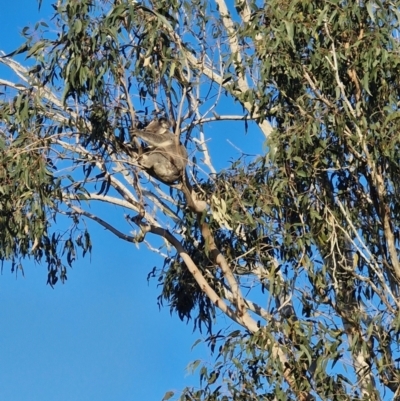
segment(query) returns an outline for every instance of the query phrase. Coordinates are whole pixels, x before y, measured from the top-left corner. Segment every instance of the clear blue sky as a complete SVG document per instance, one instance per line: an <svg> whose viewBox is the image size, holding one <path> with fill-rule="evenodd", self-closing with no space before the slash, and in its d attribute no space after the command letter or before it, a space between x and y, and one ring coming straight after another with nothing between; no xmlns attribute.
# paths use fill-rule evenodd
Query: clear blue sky
<svg viewBox="0 0 400 401"><path fill-rule="evenodd" d="M0 280L0 401L95 401L127 400L160 401L167 390L179 390L190 384L198 385L198 376L189 376L184 369L189 362L198 358L210 359L202 344L191 351L191 346L199 336L198 332L193 334L191 324L187 326L174 316L170 316L168 307L159 311L156 300L158 292L155 279L148 285L146 278L153 266L162 263L161 259L151 254L142 246L140 251L134 246L122 242L94 224L90 224L94 248L92 257L80 258L68 275L68 280L65 285L57 284L54 290L46 286L47 272L45 266L26 264L25 277L12 275L9 266L5 265ZM0 50L10 52L22 43L20 32L24 26L35 23L39 19L47 19L51 14L50 1L43 0L43 8L39 15L36 0L3 1L0 14ZM247 145L261 150L262 136L252 135L253 144L246 139ZM218 156L226 165L230 155L223 155L217 146ZM0 69L0 77L7 78L4 69ZM231 140L242 136L233 134ZM238 130L237 122L231 126Z"/></svg>

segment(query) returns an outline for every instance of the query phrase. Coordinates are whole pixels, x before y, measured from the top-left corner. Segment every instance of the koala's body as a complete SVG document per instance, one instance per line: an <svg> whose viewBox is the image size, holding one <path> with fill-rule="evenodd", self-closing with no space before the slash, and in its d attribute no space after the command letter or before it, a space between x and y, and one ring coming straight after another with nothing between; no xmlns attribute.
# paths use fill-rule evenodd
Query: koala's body
<svg viewBox="0 0 400 401"><path fill-rule="evenodd" d="M155 178L168 185L174 184L182 178L183 172L186 166L188 155L186 149L181 143L176 141L175 135L169 130L170 126L167 120L162 118L151 122L147 127L142 130L132 130L131 133L145 141L147 145L139 156L138 160L139 166Z"/></svg>

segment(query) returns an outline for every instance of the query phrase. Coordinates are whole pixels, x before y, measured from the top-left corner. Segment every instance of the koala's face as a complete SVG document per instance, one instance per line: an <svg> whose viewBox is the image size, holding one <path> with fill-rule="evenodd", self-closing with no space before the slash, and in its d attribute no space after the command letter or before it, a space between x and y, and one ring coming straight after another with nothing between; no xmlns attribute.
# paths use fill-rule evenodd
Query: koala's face
<svg viewBox="0 0 400 401"><path fill-rule="evenodd" d="M161 126L165 129L169 130L170 128L170 123L168 119L164 117L161 117L158 121Z"/></svg>
<svg viewBox="0 0 400 401"><path fill-rule="evenodd" d="M163 134L167 133L167 130L169 132L170 127L170 123L168 119L167 119L163 117L159 119L155 119L148 124L144 129L144 132L151 132L155 134ZM139 136L144 136L140 134L139 134Z"/></svg>

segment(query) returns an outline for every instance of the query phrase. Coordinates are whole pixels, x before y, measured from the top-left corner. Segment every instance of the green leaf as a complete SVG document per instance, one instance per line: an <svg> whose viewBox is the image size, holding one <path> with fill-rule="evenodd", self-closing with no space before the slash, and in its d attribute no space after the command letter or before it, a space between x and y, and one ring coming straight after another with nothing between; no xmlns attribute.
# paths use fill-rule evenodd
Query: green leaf
<svg viewBox="0 0 400 401"><path fill-rule="evenodd" d="M173 397L175 393L173 391L170 391L166 392L162 400L162 401L166 401Z"/></svg>
<svg viewBox="0 0 400 401"><path fill-rule="evenodd" d="M366 3L366 7L369 15L373 23L375 23L375 17L374 13L373 8L376 3L372 3L371 1L367 1Z"/></svg>
<svg viewBox="0 0 400 401"><path fill-rule="evenodd" d="M284 21L289 40L292 44L294 47L294 40L293 42L294 34L294 24L292 21L288 21L286 20Z"/></svg>

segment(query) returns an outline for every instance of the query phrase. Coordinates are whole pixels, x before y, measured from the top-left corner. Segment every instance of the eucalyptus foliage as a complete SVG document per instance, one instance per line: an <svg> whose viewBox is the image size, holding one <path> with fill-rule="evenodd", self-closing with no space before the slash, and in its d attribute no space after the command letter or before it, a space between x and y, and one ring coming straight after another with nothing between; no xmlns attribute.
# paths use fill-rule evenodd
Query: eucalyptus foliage
<svg viewBox="0 0 400 401"><path fill-rule="evenodd" d="M221 0L142 1L59 0L54 6L54 19L23 30L25 45L0 60L19 76L12 82L1 79L0 120L0 259L20 268L26 256L48 264L48 282L53 286L60 277L63 281L79 247L86 253L92 245L83 221L90 218L127 242L143 242L164 257L164 264L150 273L163 285L159 301L204 334L216 361L212 368L195 360L191 367L199 373L201 387L184 389L179 395L168 391L163 399L198 400L400 400L399 338L400 320L400 239L399 169L400 89L399 2L290 0L235 1L235 8ZM162 113L167 116L192 156L186 175L189 183L167 187L142 172L129 152L130 128L141 127ZM207 139L212 124L214 136L226 120L237 121L237 131L244 135L254 122L267 141L256 157L242 156L223 171L216 171L210 160ZM98 202L119 206L126 221L126 233L86 206ZM219 114L219 106L228 100L236 103L237 114ZM57 231L58 217L70 219L70 226L62 235ZM29 69L12 59L20 54L27 55ZM220 314L228 316L235 324L226 328ZM160 252L156 235L169 244Z"/></svg>

